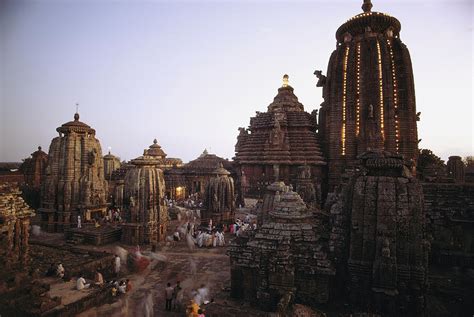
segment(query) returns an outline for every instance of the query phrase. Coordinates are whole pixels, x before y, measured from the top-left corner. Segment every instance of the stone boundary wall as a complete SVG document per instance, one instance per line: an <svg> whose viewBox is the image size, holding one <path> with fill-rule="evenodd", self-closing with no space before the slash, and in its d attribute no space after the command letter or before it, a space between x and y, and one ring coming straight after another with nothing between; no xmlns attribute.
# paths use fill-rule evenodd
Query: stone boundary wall
<svg viewBox="0 0 474 317"><path fill-rule="evenodd" d="M427 229L432 238L431 245L431 263L446 266L451 266L474 267L474 245L473 241L474 231L474 184L438 183L423 183L424 201L425 212L427 217Z"/></svg>

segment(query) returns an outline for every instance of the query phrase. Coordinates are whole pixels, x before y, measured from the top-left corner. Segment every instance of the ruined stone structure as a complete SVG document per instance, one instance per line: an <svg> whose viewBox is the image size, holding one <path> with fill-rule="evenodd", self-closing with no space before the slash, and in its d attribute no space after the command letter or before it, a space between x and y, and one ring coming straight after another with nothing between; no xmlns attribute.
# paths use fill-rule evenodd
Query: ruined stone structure
<svg viewBox="0 0 474 317"><path fill-rule="evenodd" d="M236 154L235 159L237 170L239 185L238 191L245 197L262 198L266 187L273 182L280 180L297 188L297 182L302 179L298 170L306 166L305 177L310 181L300 188L306 190L308 184L318 189L322 182L324 162L316 134L316 117L304 111L304 107L294 94L293 89L288 83L288 75L285 75L283 85L268 108L268 112L257 112L256 116L251 118L249 129L239 128L240 132L235 148ZM316 198L319 202L320 196L319 191L313 191ZM309 197L307 193L301 192L305 199Z"/></svg>
<svg viewBox="0 0 474 317"><path fill-rule="evenodd" d="M0 268L8 269L15 265L19 265L23 266L27 264L29 257L29 234L30 218L35 215L33 211L25 202L21 196L21 192L17 185L6 183L0 185Z"/></svg>
<svg viewBox="0 0 474 317"><path fill-rule="evenodd" d="M216 176L209 181L206 187L204 199L204 209L201 213L201 223L208 223L211 218L214 224L226 223L230 223L234 221L235 203L235 192L233 179L229 175L231 173L223 168L221 163L218 168L214 172Z"/></svg>
<svg viewBox="0 0 474 317"><path fill-rule="evenodd" d="M448 177L454 178L455 182L463 183L464 182L465 170L465 166L460 156L450 156L448 161L447 163L447 167Z"/></svg>
<svg viewBox="0 0 474 317"><path fill-rule="evenodd" d="M233 164L227 160L210 153L205 149L198 158L187 163L180 167L176 167L165 171L165 176L167 187L167 196L171 199L180 200L185 198L190 195L197 194L200 198L204 197L206 188L209 181L215 177L215 171L221 164L227 171L233 171Z"/></svg>
<svg viewBox="0 0 474 317"><path fill-rule="evenodd" d="M147 154L146 150L144 155L131 161L133 167L128 170L125 176L124 182L123 201L126 222L122 226L122 241L130 245L149 244L155 245L160 241L164 240L166 233L168 221L168 217L167 208L164 200L165 196L165 184L163 171L158 168L159 161Z"/></svg>
<svg viewBox="0 0 474 317"><path fill-rule="evenodd" d="M333 267L327 256L327 235L324 217L315 210L308 209L301 197L282 182L271 184L284 190L282 192L269 190L272 194L266 196L266 201L272 200L267 219L257 230L247 231L242 235L232 241L228 251L231 259L231 296L238 298L242 298L267 311L278 311L283 313L291 303L296 302L311 305L328 302L330 281L335 272Z"/></svg>
<svg viewBox="0 0 474 317"><path fill-rule="evenodd" d="M31 154L31 157L25 159L23 163L20 168L24 175L24 182L21 187L22 193L23 191L23 196L31 207L36 208L40 207L40 203L41 185L44 181L46 172L46 168L48 161L48 156L42 149L40 145L37 151Z"/></svg>
<svg viewBox="0 0 474 317"><path fill-rule="evenodd" d="M357 156L369 150L385 150L402 155L415 166L418 153L418 141L416 121L420 119L416 109L413 74L410 56L407 48L400 39L400 22L395 18L384 13L371 11L372 5L369 1L365 1L363 7L364 12L351 18L336 31L337 47L330 57L327 72L327 79L319 70L314 73L319 78L317 86L323 87L323 101L319 115L319 133L324 153L328 160L330 190L338 184L340 176L347 167L354 166L357 162Z"/></svg>
<svg viewBox="0 0 474 317"><path fill-rule="evenodd" d="M421 185L411 174L401 155L391 154L387 152L368 152L360 156L361 165L344 189L337 204L333 205L331 209L333 223L331 237L331 254L338 267L338 278L344 280L349 286L352 305L364 309L369 306L374 307L376 311L385 315L397 315L420 314L424 308L428 265L429 243L426 238L425 225L425 215L423 211L423 193ZM344 236L339 236L342 231Z"/></svg>
<svg viewBox="0 0 474 317"><path fill-rule="evenodd" d="M46 177L42 187L40 210L43 229L50 231L62 231L70 226L71 222L76 222L77 216L81 214L83 221L91 220L97 214L104 214L106 210L107 186L104 176L104 169L101 146L99 140L95 137L96 131L86 124L78 120L80 114L76 113L73 120L56 129L60 136L53 139L49 148L48 163L46 170Z"/></svg>

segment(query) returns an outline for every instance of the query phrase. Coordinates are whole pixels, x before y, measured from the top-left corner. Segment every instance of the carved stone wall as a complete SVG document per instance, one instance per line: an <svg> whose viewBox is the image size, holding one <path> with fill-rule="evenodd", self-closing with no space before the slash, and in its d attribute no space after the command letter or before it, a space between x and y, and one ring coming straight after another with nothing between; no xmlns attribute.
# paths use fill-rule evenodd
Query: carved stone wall
<svg viewBox="0 0 474 317"><path fill-rule="evenodd" d="M474 184L432 183L423 183L424 201L425 210L428 222L427 228L432 240L432 249L431 258L433 263L438 265L450 267L467 267L474 268Z"/></svg>
<svg viewBox="0 0 474 317"><path fill-rule="evenodd" d="M15 184L6 183L0 185L0 268L9 269L16 265L23 267L28 263L29 257L29 234L30 218L35 215L32 209L26 204L21 196L21 192Z"/></svg>
<svg viewBox="0 0 474 317"><path fill-rule="evenodd" d="M401 156L383 152L369 152L360 156L361 164L359 171L353 177L339 196L339 205L333 204L333 218L340 217L340 212L335 212L338 208L349 217L349 221L333 221L343 226L333 228L332 241L332 256L340 262L347 258L347 271L349 275L345 278L349 286L352 305L359 307L373 306L378 313L395 315L412 313L421 314L425 307L424 297L428 270L428 256L430 247L425 230L425 215L423 211L423 193L421 185L410 173ZM344 238L334 234L338 230L343 233ZM344 271L337 273L344 277ZM341 237L343 245L338 244ZM344 243L346 248L344 253Z"/></svg>

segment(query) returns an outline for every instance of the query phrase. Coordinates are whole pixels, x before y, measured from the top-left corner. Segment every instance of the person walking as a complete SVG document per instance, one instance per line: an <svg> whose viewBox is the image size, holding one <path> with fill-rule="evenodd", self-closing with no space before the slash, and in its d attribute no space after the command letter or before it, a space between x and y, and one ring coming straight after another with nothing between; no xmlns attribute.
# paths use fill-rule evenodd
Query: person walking
<svg viewBox="0 0 474 317"><path fill-rule="evenodd" d="M165 289L165 295L166 303L165 308L167 311L171 311L173 295L173 291L174 289L175 288L171 287L171 283L167 283L167 287Z"/></svg>
<svg viewBox="0 0 474 317"><path fill-rule="evenodd" d="M180 304L180 300L179 296L181 291L180 281L178 281L177 280L176 285L173 290L172 296L172 300L173 310L176 310L181 303Z"/></svg>

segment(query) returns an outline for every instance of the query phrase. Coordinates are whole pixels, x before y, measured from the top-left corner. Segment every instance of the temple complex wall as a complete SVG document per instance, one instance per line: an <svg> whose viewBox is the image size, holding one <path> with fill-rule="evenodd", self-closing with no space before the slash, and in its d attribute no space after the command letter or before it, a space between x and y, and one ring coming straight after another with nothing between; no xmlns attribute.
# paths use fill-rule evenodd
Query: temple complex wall
<svg viewBox="0 0 474 317"><path fill-rule="evenodd" d="M425 211L427 219L427 228L432 240L431 255L431 260L433 264L445 266L457 266L474 268L474 184L438 183L423 183L424 203Z"/></svg>

